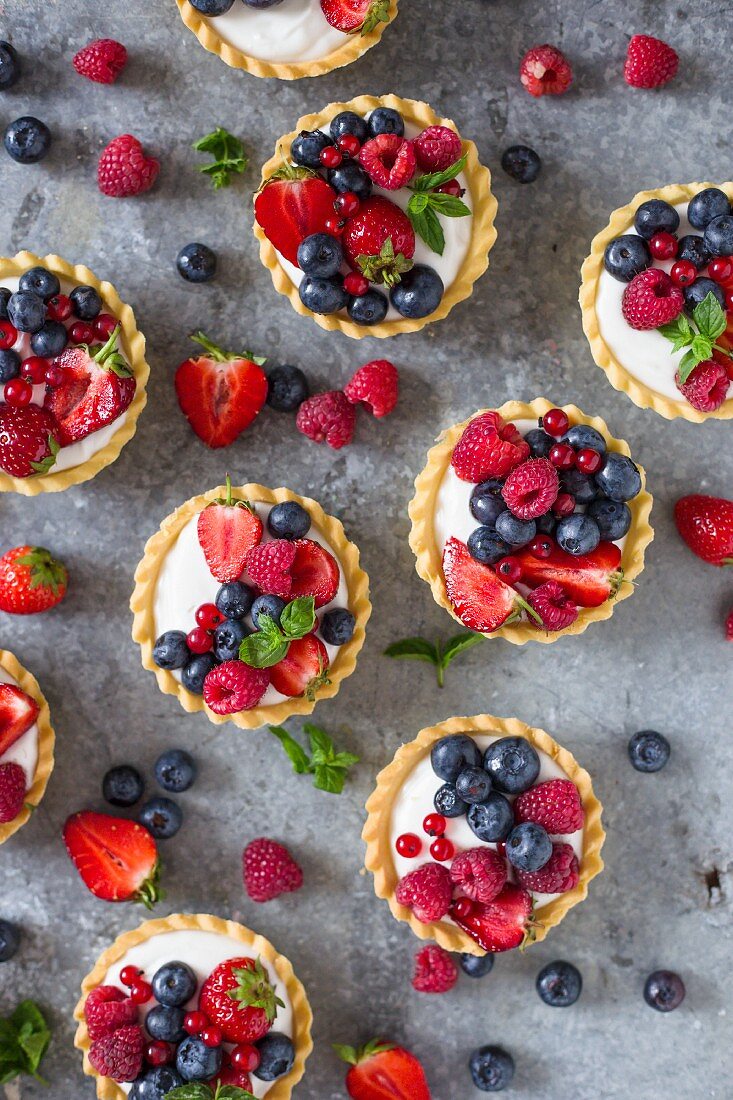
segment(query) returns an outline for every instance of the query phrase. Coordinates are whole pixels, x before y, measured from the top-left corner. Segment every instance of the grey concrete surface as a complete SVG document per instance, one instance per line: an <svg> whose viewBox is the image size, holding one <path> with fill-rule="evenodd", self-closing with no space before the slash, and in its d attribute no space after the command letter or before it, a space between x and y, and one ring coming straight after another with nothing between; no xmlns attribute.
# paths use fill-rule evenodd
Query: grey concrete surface
<svg viewBox="0 0 733 1100"><path fill-rule="evenodd" d="M668 423L613 391L589 356L576 301L580 266L593 233L640 188L676 181L730 178L731 4L700 0L693 6L643 0L596 2L508 0L401 0L401 14L380 45L347 70L291 84L258 81L207 55L180 22L173 0L2 0L0 30L24 55L25 77L0 99L1 121L37 113L54 131L54 152L38 167L20 167L0 153L0 250L56 251L113 280L146 334L153 377L138 434L116 463L93 482L52 497L0 497L1 548L27 541L48 545L69 563L73 585L57 612L26 620L0 615L0 641L37 674L51 704L58 739L56 772L35 819L0 851L0 913L23 924L26 938L16 960L0 968L0 1010L29 995L47 1008L55 1036L44 1067L51 1089L24 1080L8 1097L91 1098L74 1046L71 1013L81 978L109 941L144 915L131 907L105 905L87 894L67 860L59 833L69 811L101 804L101 775L113 761L149 766L164 747L187 745L200 760L200 781L182 800L187 818L178 838L164 846L168 895L160 911L201 910L233 916L266 933L293 961L314 1005L316 1047L297 1097L322 1100L344 1096L343 1073L329 1046L388 1034L422 1055L436 1100L476 1098L465 1063L472 1048L487 1041L506 1045L517 1061L512 1097L549 1100L731 1097L731 650L722 636L722 615L733 603L732 578L692 558L675 535L670 508L679 494L702 490L733 496L730 424ZM131 640L128 600L143 542L177 503L219 482L227 468L237 481L258 480L310 493L343 519L371 576L374 613L356 673L314 717L364 760L340 799L320 793L294 774L268 733L217 729L160 694ZM648 470L656 535L637 592L606 622L549 647L488 642L453 667L441 692L426 667L382 658L384 645L407 634L448 635L452 625L414 573L406 513L412 482L437 431L481 406L541 394L601 414ZM607 868L583 903L540 946L499 959L491 976L434 999L414 992L408 982L417 942L375 897L362 869L362 809L377 770L426 723L485 710L518 717L552 731L592 773L605 807ZM499 239L477 292L444 322L387 343L324 333L273 292L251 235L250 196L262 161L301 113L367 91L425 98L473 138L495 175ZM191 351L185 334L200 325L214 338L304 366L317 388L339 386L370 357L390 355L402 372L399 410L383 424L361 419L354 445L337 454L299 437L291 420L266 413L228 452L206 452L179 413L172 384L175 366ZM286 839L305 867L307 885L300 894L259 907L246 899L239 874L242 844L262 833ZM96 157L107 140L129 129L162 160L161 178L153 193L127 201L106 200L95 188ZM663 34L682 54L680 77L664 91L631 91L620 76L629 34ZM246 178L217 195L197 170L190 143L219 124L242 136L252 158ZM576 86L561 99L532 100L520 87L516 66L525 47L556 42L573 61ZM95 86L74 75L70 57L88 38L109 35L127 43L131 62L116 87ZM532 988L537 970L559 956L581 968L586 986L577 1007L559 1012L543 1006ZM624 745L631 732L653 725L673 742L672 762L660 776L639 776L628 764ZM667 1018L649 1010L640 997L644 976L660 965L680 970L689 990L683 1007ZM220 253L221 276L207 287L189 287L174 270L177 249L200 238ZM544 159L539 182L524 189L500 172L500 151L517 140L531 143Z"/></svg>

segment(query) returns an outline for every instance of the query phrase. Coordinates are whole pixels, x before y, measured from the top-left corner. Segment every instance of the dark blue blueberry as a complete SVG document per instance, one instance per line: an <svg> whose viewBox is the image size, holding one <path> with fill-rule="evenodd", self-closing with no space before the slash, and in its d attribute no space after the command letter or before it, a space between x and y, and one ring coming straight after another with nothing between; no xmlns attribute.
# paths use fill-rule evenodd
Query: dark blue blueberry
<svg viewBox="0 0 733 1100"><path fill-rule="evenodd" d="M541 999L548 1005L554 1007L569 1007L577 1001L582 991L582 977L579 970L571 963L561 960L556 960L543 967L538 974L536 980L536 989Z"/></svg>
<svg viewBox="0 0 733 1100"><path fill-rule="evenodd" d="M145 784L140 772L134 767L130 765L119 765L108 770L104 776L102 786L103 798L112 805L122 807L128 807L134 805L143 795Z"/></svg>
<svg viewBox="0 0 733 1100"><path fill-rule="evenodd" d="M176 266L179 273L185 280L194 283L202 283L210 280L216 274L217 266L217 257L213 250L203 243L197 242L192 242L183 247L179 252L176 259Z"/></svg>
<svg viewBox="0 0 733 1100"><path fill-rule="evenodd" d="M315 169L321 168L320 154L325 148L334 144L333 139L328 135L319 130L313 131L302 130L295 138L291 147L291 157L296 164Z"/></svg>
<svg viewBox="0 0 733 1100"><path fill-rule="evenodd" d="M148 1012L145 1018L145 1026L150 1036L154 1039L178 1044L184 1037L186 1033L183 1027L183 1022L185 1014L182 1008L163 1005L157 1005Z"/></svg>
<svg viewBox="0 0 733 1100"><path fill-rule="evenodd" d="M506 510L498 516L495 524L496 532L510 547L515 549L524 546L536 536L536 524L534 520L523 520L513 515L510 511Z"/></svg>
<svg viewBox="0 0 733 1100"><path fill-rule="evenodd" d="M268 387L267 404L276 411L287 412L295 411L309 395L310 390L306 376L300 368L287 364L283 364L272 369L268 374Z"/></svg>
<svg viewBox="0 0 733 1100"><path fill-rule="evenodd" d="M305 508L296 501L286 501L275 504L269 512L267 520L267 529L274 538L279 539L295 540L305 537L311 526L311 517Z"/></svg>
<svg viewBox="0 0 733 1100"><path fill-rule="evenodd" d="M268 1081L273 1081L289 1072L293 1065L295 1053L292 1040L284 1034L274 1031L270 1031L255 1044L260 1054L260 1064L253 1072L254 1076L261 1080Z"/></svg>
<svg viewBox="0 0 733 1100"><path fill-rule="evenodd" d="M506 149L501 158L501 166L507 174L518 182L525 184L535 182L540 172L542 163L538 154L529 146L518 144Z"/></svg>
<svg viewBox="0 0 733 1100"><path fill-rule="evenodd" d="M207 1047L199 1037L193 1035L188 1037L179 1045L176 1055L176 1069L184 1081L194 1081L209 1080L220 1071L223 1056L221 1047Z"/></svg>
<svg viewBox="0 0 733 1100"><path fill-rule="evenodd" d="M340 277L333 279L317 278L306 275L300 283L299 292L300 299L305 307L315 313L322 314L332 314L346 308L349 297L343 286L343 281Z"/></svg>
<svg viewBox="0 0 733 1100"><path fill-rule="evenodd" d="M471 766L462 770L458 775L455 782L456 792L461 799L470 805L478 804L486 801L492 790L491 778L480 766Z"/></svg>
<svg viewBox="0 0 733 1100"><path fill-rule="evenodd" d="M251 632L242 620L237 619L227 620L215 627L214 636L214 654L218 661L223 662L238 659L241 643Z"/></svg>
<svg viewBox="0 0 733 1100"><path fill-rule="evenodd" d="M30 341L31 349L34 355L50 358L60 355L68 343L68 335L66 327L60 322L52 320L46 320L38 331L33 333Z"/></svg>
<svg viewBox="0 0 733 1100"><path fill-rule="evenodd" d="M598 525L602 541L615 541L625 536L631 525L632 516L628 505L622 502L613 501L604 497L593 501L588 508L587 514L593 518Z"/></svg>
<svg viewBox="0 0 733 1100"><path fill-rule="evenodd" d="M437 741L432 747L430 756L432 769L438 777L448 783L454 784L458 775L465 767L481 765L481 752L473 738L464 734L447 735Z"/></svg>
<svg viewBox="0 0 733 1100"><path fill-rule="evenodd" d="M389 305L387 297L374 288L370 288L364 295L350 297L347 307L347 311L350 318L354 323L365 326L371 326L381 323L387 315Z"/></svg>
<svg viewBox="0 0 733 1100"><path fill-rule="evenodd" d="M629 283L635 275L651 266L652 258L650 249L646 241L637 234L625 234L611 241L606 247L604 254L604 265L606 270L611 276L619 281Z"/></svg>
<svg viewBox="0 0 733 1100"><path fill-rule="evenodd" d="M632 766L638 771L646 773L656 772L665 767L669 759L671 751L670 743L665 736L655 730L643 730L633 735L628 744L628 753Z"/></svg>
<svg viewBox="0 0 733 1100"><path fill-rule="evenodd" d="M650 240L656 233L663 232L676 233L680 223L680 216L673 206L663 200L657 199L652 199L641 204L636 212L634 223L637 233L646 240Z"/></svg>
<svg viewBox="0 0 733 1100"><path fill-rule="evenodd" d="M168 1093L184 1084L184 1078L171 1066L165 1065L146 1070L144 1077L138 1078L133 1084L127 1100L163 1100Z"/></svg>
<svg viewBox="0 0 733 1100"><path fill-rule="evenodd" d="M555 538L558 545L564 551L575 556L589 555L598 545L601 539L600 529L596 521L590 515L575 513L560 519L555 530Z"/></svg>
<svg viewBox="0 0 733 1100"><path fill-rule="evenodd" d="M474 805L469 808L467 814L468 825L479 840L489 843L497 843L506 839L514 824L514 818L511 804L503 794L493 791L484 803Z"/></svg>
<svg viewBox="0 0 733 1100"><path fill-rule="evenodd" d="M0 919L0 963L9 961L17 952L20 942L20 930L16 925L4 919Z"/></svg>
<svg viewBox="0 0 733 1100"><path fill-rule="evenodd" d="M9 320L8 311L8 304L13 292L6 287L0 287L0 320Z"/></svg>
<svg viewBox="0 0 733 1100"><path fill-rule="evenodd" d="M415 319L426 317L437 309L442 299L444 291L443 281L435 270L427 265L415 264L410 270L401 276L401 281L391 290L390 299L393 306L404 318Z"/></svg>
<svg viewBox="0 0 733 1100"><path fill-rule="evenodd" d="M603 494L611 500L625 502L637 496L641 489L641 476L637 467L629 457L615 452L610 452L603 467L595 476L596 483Z"/></svg>
<svg viewBox="0 0 733 1100"><path fill-rule="evenodd" d="M85 285L79 285L69 294L75 316L81 320L90 321L96 318L102 309L102 300L95 288Z"/></svg>
<svg viewBox="0 0 733 1100"><path fill-rule="evenodd" d="M264 9L275 6L284 0L244 0L244 3L248 6L257 9Z"/></svg>
<svg viewBox="0 0 733 1100"><path fill-rule="evenodd" d="M331 121L329 128L333 141L338 142L339 138L347 134L356 136L361 144L365 142L370 134L366 121L359 115L351 111L343 111L336 115Z"/></svg>
<svg viewBox="0 0 733 1100"><path fill-rule="evenodd" d="M192 968L186 963L179 961L171 961L160 967L155 973L151 982L154 995L159 1004L169 1007L182 1007L195 995L198 985L196 976Z"/></svg>
<svg viewBox="0 0 733 1100"><path fill-rule="evenodd" d="M46 301L60 293L60 282L57 276L42 266L36 266L23 273L19 279L19 289L35 293Z"/></svg>
<svg viewBox="0 0 733 1100"><path fill-rule="evenodd" d="M557 442L554 438L550 436L542 429L538 427L529 431L524 438L530 449L532 456L537 457L548 457L550 449Z"/></svg>
<svg viewBox="0 0 733 1100"><path fill-rule="evenodd" d="M8 318L18 331L33 333L38 332L43 326L45 319L45 305L43 299L33 291L18 291L12 294L8 302Z"/></svg>
<svg viewBox="0 0 733 1100"><path fill-rule="evenodd" d="M186 635L183 631L173 630L164 633L156 640L153 650L153 660L158 667L169 670L182 668L189 660L191 656L186 640Z"/></svg>
<svg viewBox="0 0 733 1100"><path fill-rule="evenodd" d="M169 839L178 833L183 821L183 814L179 806L170 799L163 797L154 797L146 802L141 808L139 814L139 820L156 839Z"/></svg>
<svg viewBox="0 0 733 1100"><path fill-rule="evenodd" d="M193 758L187 751L179 749L166 750L155 762L154 773L158 784L165 790L175 793L180 793L189 789L195 781L197 774L197 767Z"/></svg>
<svg viewBox="0 0 733 1100"><path fill-rule="evenodd" d="M707 226L704 233L704 246L712 255L728 257L733 255L733 214L728 214L713 219Z"/></svg>
<svg viewBox="0 0 733 1100"><path fill-rule="evenodd" d="M538 534L553 535L556 527L557 521L550 510L536 520Z"/></svg>
<svg viewBox="0 0 733 1100"><path fill-rule="evenodd" d="M369 198L372 192L373 184L371 179L365 170L354 160L344 160L337 168L329 169L327 173L328 182L337 193L354 192L362 202Z"/></svg>
<svg viewBox="0 0 733 1100"><path fill-rule="evenodd" d="M5 90L9 88L15 84L19 78L21 69L19 57L13 46L8 41L0 41L0 89Z"/></svg>
<svg viewBox="0 0 733 1100"><path fill-rule="evenodd" d="M52 139L51 133L45 123L32 116L22 116L9 124L5 130L4 139L4 145L7 152L16 162L24 164L33 164L43 159L47 154L50 148Z"/></svg>
<svg viewBox="0 0 733 1100"><path fill-rule="evenodd" d="M481 956L465 953L461 953L459 961L462 970L468 976L476 979L484 977L493 970L494 960L494 956L491 952Z"/></svg>
<svg viewBox="0 0 733 1100"><path fill-rule="evenodd" d="M464 802L458 795L455 786L446 782L436 792L433 800L436 811L444 816L448 818L456 818L465 815L468 810L468 803Z"/></svg>
<svg viewBox="0 0 733 1100"><path fill-rule="evenodd" d="M342 608L335 608L325 613L320 622L320 632L323 639L328 645L341 646L347 643L352 638L355 627L355 617L349 610Z"/></svg>
<svg viewBox="0 0 733 1100"><path fill-rule="evenodd" d="M493 527L499 514L506 509L506 504L501 494L503 483L500 479L490 479L476 485L472 491L469 505L472 516L483 526Z"/></svg>
<svg viewBox="0 0 733 1100"><path fill-rule="evenodd" d="M577 468L573 467L560 472L560 481L561 491L569 493L574 497L577 504L585 505L594 500L598 493L598 489L593 476L585 473Z"/></svg>
<svg viewBox="0 0 733 1100"><path fill-rule="evenodd" d="M685 996L685 986L680 976L674 972L666 970L658 970L649 975L645 983L643 993L646 1003L651 1007L660 1012L669 1012L679 1007Z"/></svg>
<svg viewBox="0 0 733 1100"><path fill-rule="evenodd" d="M700 277L693 283L682 288L687 313L691 315L696 307L704 301L708 294L712 293L718 301L722 309L725 309L725 295L719 284L706 277Z"/></svg>
<svg viewBox="0 0 733 1100"><path fill-rule="evenodd" d="M298 265L305 274L322 279L329 279L338 273L344 259L343 249L338 239L333 235L326 233L315 233L304 238L299 245L297 252Z"/></svg>
<svg viewBox="0 0 733 1100"><path fill-rule="evenodd" d="M7 382L19 375L21 360L20 356L13 348L7 349L0 349L0 384Z"/></svg>
<svg viewBox="0 0 733 1100"><path fill-rule="evenodd" d="M184 687L194 694L203 694L203 688L205 677L218 663L211 652L198 655L193 655L183 667L181 679Z"/></svg>
<svg viewBox="0 0 733 1100"><path fill-rule="evenodd" d="M215 598L216 607L227 619L236 620L244 618L250 611L255 598L255 593L250 587L240 581L231 581L223 584L219 589Z"/></svg>
<svg viewBox="0 0 733 1100"><path fill-rule="evenodd" d="M688 202L687 218L693 227L704 230L713 219L731 214L731 204L723 191L715 187L702 190Z"/></svg>
<svg viewBox="0 0 733 1100"><path fill-rule="evenodd" d="M538 753L528 740L519 736L508 736L498 739L488 746L483 756L483 766L489 774L496 789L509 794L520 794L534 784L539 774L540 760Z"/></svg>
<svg viewBox="0 0 733 1100"><path fill-rule="evenodd" d="M711 257L705 248L703 237L695 234L689 234L682 237L679 242L677 257L678 260L687 260L693 263L698 270L703 269L710 261Z"/></svg>
<svg viewBox="0 0 733 1100"><path fill-rule="evenodd" d="M396 134L399 136L404 136L404 122L402 117L399 112L391 108L381 107L377 107L370 115L368 121L369 132L372 137L381 134Z"/></svg>
<svg viewBox="0 0 733 1100"><path fill-rule="evenodd" d="M541 825L528 821L515 826L511 831L506 842L506 856L509 862L517 869L526 872L534 872L540 870L549 860L552 853L552 842L546 830Z"/></svg>
<svg viewBox="0 0 733 1100"><path fill-rule="evenodd" d="M483 564L494 564L509 554L509 548L507 544L497 533L493 527L481 526L472 531L467 541L467 548L472 557Z"/></svg>
<svg viewBox="0 0 733 1100"><path fill-rule="evenodd" d="M603 455L607 450L607 444L602 434L590 425L579 424L571 426L568 430L562 437L562 441L566 442L576 449L582 449L587 448L592 449Z"/></svg>
<svg viewBox="0 0 733 1100"><path fill-rule="evenodd" d="M490 1092L500 1091L508 1087L514 1077L515 1063L511 1055L499 1046L486 1045L479 1048L472 1053L469 1060L469 1068L474 1085L481 1091Z"/></svg>
<svg viewBox="0 0 733 1100"><path fill-rule="evenodd" d="M278 626L280 623L280 617L286 605L284 600L277 596L272 594L258 596L252 604L251 613L252 622L256 628L261 629L260 615L264 615L269 616Z"/></svg>

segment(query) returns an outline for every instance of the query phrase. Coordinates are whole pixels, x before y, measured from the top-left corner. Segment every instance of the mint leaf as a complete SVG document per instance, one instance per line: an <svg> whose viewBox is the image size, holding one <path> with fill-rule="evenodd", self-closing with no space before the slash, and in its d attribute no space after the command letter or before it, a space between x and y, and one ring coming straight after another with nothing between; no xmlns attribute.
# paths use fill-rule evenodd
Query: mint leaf
<svg viewBox="0 0 733 1100"><path fill-rule="evenodd" d="M331 767L327 765L319 765L314 768L314 785L317 789L322 790L328 793L338 794L342 793L345 782L346 774L344 770Z"/></svg>
<svg viewBox="0 0 733 1100"><path fill-rule="evenodd" d="M288 641L281 637L279 633L275 634L266 632L261 629L243 640L240 646L239 657L246 664L255 668L268 668L277 664L287 655L288 647Z"/></svg>
<svg viewBox="0 0 733 1100"><path fill-rule="evenodd" d="M341 793L349 769L359 762L359 757L351 753L337 751L332 740L325 730L307 722L303 728L309 739L311 750L311 755L282 727L269 727L271 732L279 739L292 763L294 771L298 774L308 773L314 775L314 787L332 793Z"/></svg>
<svg viewBox="0 0 733 1100"><path fill-rule="evenodd" d="M424 661L437 665L439 661L439 657L436 647L425 639L418 637L411 637L391 644L384 650L384 655L396 659L412 659Z"/></svg>
<svg viewBox="0 0 733 1100"><path fill-rule="evenodd" d="M685 383L696 366L701 362L691 349L683 357L680 362L678 368L679 382Z"/></svg>
<svg viewBox="0 0 733 1100"><path fill-rule="evenodd" d="M304 724L304 732L308 735L312 753L321 753L323 760L330 760L335 752L332 740L325 730L311 723Z"/></svg>
<svg viewBox="0 0 733 1100"><path fill-rule="evenodd" d="M42 1012L32 1000L25 1000L18 1005L10 1017L0 1020L0 1084L7 1083L21 1074L28 1074L42 1081L37 1071L50 1042L51 1034Z"/></svg>
<svg viewBox="0 0 733 1100"><path fill-rule="evenodd" d="M203 1082L190 1082L172 1090L165 1094L164 1100L213 1100L214 1096L214 1092L210 1086Z"/></svg>
<svg viewBox="0 0 733 1100"><path fill-rule="evenodd" d="M464 154L460 159L441 171L419 176L413 179L410 185L410 190L421 192L430 191L455 178L464 170L467 160L467 154Z"/></svg>
<svg viewBox="0 0 733 1100"><path fill-rule="evenodd" d="M442 661L443 669L447 668L453 659L462 653L485 640L485 636L481 634L472 632L464 632L450 638L443 648Z"/></svg>
<svg viewBox="0 0 733 1100"><path fill-rule="evenodd" d="M232 175L244 172L248 163L242 142L224 128L218 127L216 130L194 143L193 147L197 152L208 153L214 158L213 163L198 167L199 171L210 176L215 189L220 189L230 185Z"/></svg>
<svg viewBox="0 0 733 1100"><path fill-rule="evenodd" d="M315 601L313 595L304 597L298 597L286 605L280 617L280 623L283 634L289 639L298 639L303 637L313 629L316 620L315 609Z"/></svg>
<svg viewBox="0 0 733 1100"><path fill-rule="evenodd" d="M296 774L304 774L308 772L310 765L310 759L307 753L297 741L282 727L274 726L270 726L269 729L272 734L277 737L293 765L293 769Z"/></svg>
<svg viewBox="0 0 733 1100"><path fill-rule="evenodd" d="M708 337L698 333L693 336L691 344L691 349L696 358L698 363L702 362L710 358L713 350L713 343Z"/></svg>
<svg viewBox="0 0 733 1100"><path fill-rule="evenodd" d="M226 1085L217 1089L215 1096L215 1100L256 1100L254 1094L246 1090L233 1085Z"/></svg>
<svg viewBox="0 0 733 1100"><path fill-rule="evenodd" d="M429 204L421 212L417 212L410 206L414 198L410 198L406 211L415 232L428 246L435 253L442 256L445 246L445 237L436 213Z"/></svg>
<svg viewBox="0 0 733 1100"><path fill-rule="evenodd" d="M450 638L443 647L439 641L434 645L421 637L411 637L392 644L384 651L384 655L396 659L412 659L432 664L435 668L438 687L444 687L444 673L453 660L465 651L484 640L484 636L473 632L463 632Z"/></svg>
<svg viewBox="0 0 733 1100"><path fill-rule="evenodd" d="M711 290L703 301L693 309L693 318L699 329L701 334L713 342L724 332L727 326L726 316L717 298Z"/></svg>
<svg viewBox="0 0 733 1100"><path fill-rule="evenodd" d="M429 205L442 215L449 217L459 217L470 216L471 212L467 205L459 197L446 194L438 193L434 193L429 196ZM423 196L415 196L419 198Z"/></svg>

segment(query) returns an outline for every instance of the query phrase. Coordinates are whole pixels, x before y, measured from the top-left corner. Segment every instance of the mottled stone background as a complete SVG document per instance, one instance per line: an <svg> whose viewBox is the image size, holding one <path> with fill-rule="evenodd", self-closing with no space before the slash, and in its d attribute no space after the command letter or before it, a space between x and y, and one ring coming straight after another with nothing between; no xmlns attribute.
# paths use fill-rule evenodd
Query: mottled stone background
<svg viewBox="0 0 733 1100"><path fill-rule="evenodd" d="M63 852L60 827L69 811L101 804L101 775L114 762L131 761L147 770L166 746L187 745L200 762L200 781L182 800L187 821L164 852L168 896L159 911L202 910L235 917L263 931L292 959L313 1001L316 1048L297 1096L317 1100L343 1097L343 1072L329 1045L389 1034L423 1056L435 1100L476 1097L465 1066L470 1049L487 1041L506 1045L518 1063L512 1096L545 1100L730 1096L731 651L723 640L722 618L733 602L732 579L694 559L678 541L670 515L675 498L692 490L733 495L730 424L668 423L613 391L590 357L576 305L580 266L594 232L639 189L677 181L730 179L731 4L711 0L688 6L650 0L533 3L529 0L406 0L381 45L348 69L291 84L256 80L207 55L181 23L173 0L3 0L0 29L23 55L25 78L0 98L2 124L24 113L38 114L54 131L54 151L40 166L22 167L0 153L0 249L55 251L113 280L147 336L151 374L148 406L135 439L96 481L55 496L0 499L1 548L27 540L51 546L69 564L73 584L61 609L27 621L0 615L0 638L39 678L51 704L57 735L57 767L41 810L0 853L0 913L23 924L25 940L16 960L0 968L0 1010L29 995L47 1008L55 1036L44 1067L52 1089L24 1081L8 1097L92 1098L72 1044L71 1012L81 978L111 939L143 917L135 908L99 903L85 891ZM374 612L357 672L315 718L363 761L341 798L320 793L294 774L270 735L214 727L160 694L130 638L132 575L146 539L175 505L219 482L228 468L237 481L261 481L312 494L343 519L371 576ZM414 573L406 511L413 479L437 431L482 406L541 394L603 415L648 470L656 534L638 590L608 621L550 647L489 642L466 655L439 691L427 666L391 662L381 655L386 644L409 633L447 637L452 625ZM449 997L420 996L408 984L417 942L375 897L362 869L362 808L378 769L425 724L486 710L548 728L590 770L605 807L607 869L583 903L536 949L499 959L491 976L480 983L464 978ZM499 239L477 292L439 325L385 343L326 333L294 313L260 266L251 228L250 198L262 162L300 114L366 91L427 99L472 138L495 175ZM299 362L318 388L340 386L366 360L388 353L402 371L402 399L385 424L360 420L354 445L337 454L298 435L290 418L267 413L226 454L206 451L179 414L172 383L175 367L192 349L185 336L198 325L227 345L254 347L277 361ZM240 855L244 842L262 833L286 839L306 869L304 891L261 908L247 899L240 882ZM96 191L96 159L108 139L133 131L162 162L159 184L141 199L109 200ZM681 76L657 93L630 90L620 74L632 32L660 33L681 53ZM525 48L549 40L572 59L577 81L563 98L534 101L519 86L517 63ZM190 144L218 124L243 137L252 159L245 179L215 195ZM118 86L101 87L75 76L70 57L88 38L110 35L125 41L132 58ZM583 999L566 1012L544 1007L532 988L539 966L559 956L573 960L585 976ZM650 725L666 732L674 745L671 763L659 776L638 775L625 758L628 735ZM680 970L688 986L684 1006L668 1018L650 1011L640 997L644 976L660 965ZM179 247L198 238L217 250L222 266L218 280L199 289L182 282L173 265ZM531 188L515 184L498 167L503 148L519 140L532 144L543 157L543 174Z"/></svg>

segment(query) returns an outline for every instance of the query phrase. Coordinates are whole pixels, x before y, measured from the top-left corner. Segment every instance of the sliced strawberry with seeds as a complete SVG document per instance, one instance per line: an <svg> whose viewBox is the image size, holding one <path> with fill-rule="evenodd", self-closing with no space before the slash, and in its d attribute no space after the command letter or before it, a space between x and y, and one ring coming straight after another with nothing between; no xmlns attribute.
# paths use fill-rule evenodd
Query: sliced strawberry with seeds
<svg viewBox="0 0 733 1100"><path fill-rule="evenodd" d="M522 571L522 582L532 586L555 582L559 584L571 601L583 607L597 607L615 595L623 579L623 571L621 567L621 550L615 543L601 542L596 549L587 555L578 556L570 555L555 545L547 558L539 559L526 549L517 552L514 556Z"/></svg>
<svg viewBox="0 0 733 1100"><path fill-rule="evenodd" d="M207 354L187 359L176 369L175 386L179 404L192 429L209 448L227 447L253 422L265 403L268 388L267 379L261 365L265 361L249 352L238 354L225 351L211 341L201 332L195 332L191 338L205 349Z"/></svg>
<svg viewBox="0 0 733 1100"><path fill-rule="evenodd" d="M521 596L489 567L478 562L471 556L465 544L452 536L447 542L443 552L443 570L448 598L461 621L472 630L483 633L494 631L503 624L519 619L522 610L526 611L538 624L542 625L540 617Z"/></svg>
<svg viewBox="0 0 733 1100"><path fill-rule="evenodd" d="M333 555L318 543L313 540L306 538L294 541L295 557L290 568L292 583L290 594L291 598L303 596L313 596L315 600L315 607L319 608L331 602L337 594L340 575L339 567Z"/></svg>
<svg viewBox="0 0 733 1100"><path fill-rule="evenodd" d="M329 25L345 33L360 31L363 36L371 31L381 22L389 22L390 16L390 0L321 0L321 9Z"/></svg>
<svg viewBox="0 0 733 1100"><path fill-rule="evenodd" d="M453 919L463 931L467 932L485 952L495 953L511 950L533 940L534 936L532 912L533 908L532 898L527 889L508 882L493 901L484 904L475 902L468 916L462 916L454 909L451 914Z"/></svg>
<svg viewBox="0 0 733 1100"><path fill-rule="evenodd" d="M316 233L328 232L327 222L334 217L334 201L337 193L327 182L310 169L285 164L265 182L255 200L255 218L274 248L291 263L297 266L297 250L304 238Z"/></svg>
<svg viewBox="0 0 733 1100"><path fill-rule="evenodd" d="M288 697L297 697L304 696L313 702L320 687L330 683L327 674L329 663L328 653L323 643L312 633L289 643L287 655L278 663L270 669L270 683L278 692Z"/></svg>
<svg viewBox="0 0 733 1100"><path fill-rule="evenodd" d="M54 466L60 447L60 430L53 415L45 409L37 405L15 406L0 403L0 469L12 476L21 478L49 473Z"/></svg>
<svg viewBox="0 0 733 1100"><path fill-rule="evenodd" d="M431 1095L422 1065L412 1053L397 1045L376 1038L360 1049L342 1045L335 1045L336 1053L351 1066L346 1077L347 1091L352 1100L431 1100Z"/></svg>
<svg viewBox="0 0 733 1100"><path fill-rule="evenodd" d="M34 699L15 685L7 683L0 683L0 759L19 738L31 728L38 716L40 708Z"/></svg>
<svg viewBox="0 0 733 1100"><path fill-rule="evenodd" d="M64 825L63 838L69 855L86 886L95 897L111 902L137 901L150 908L162 897L158 884L159 864L156 842L146 828L136 822L110 815L91 811L81 811L69 817Z"/></svg>
<svg viewBox="0 0 733 1100"><path fill-rule="evenodd" d="M226 475L227 497L214 500L200 513L197 524L198 539L212 575L221 583L237 580L244 570L248 552L261 541L263 530L262 523L249 502L232 496L231 479Z"/></svg>

